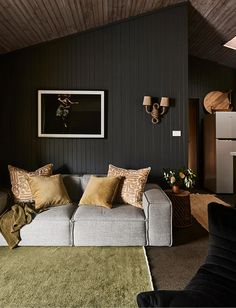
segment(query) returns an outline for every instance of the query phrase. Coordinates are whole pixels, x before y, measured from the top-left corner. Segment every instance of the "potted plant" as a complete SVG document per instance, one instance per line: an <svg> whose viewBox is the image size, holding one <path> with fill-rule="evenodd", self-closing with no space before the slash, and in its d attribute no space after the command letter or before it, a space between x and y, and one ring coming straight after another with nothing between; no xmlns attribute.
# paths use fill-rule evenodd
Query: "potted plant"
<svg viewBox="0 0 236 308"><path fill-rule="evenodd" d="M193 187L195 183L196 175L190 168L182 168L173 170L164 169L164 178L169 186L172 187L172 191L175 193L179 193L180 191L180 187L184 186L184 187L188 188L192 188Z"/></svg>

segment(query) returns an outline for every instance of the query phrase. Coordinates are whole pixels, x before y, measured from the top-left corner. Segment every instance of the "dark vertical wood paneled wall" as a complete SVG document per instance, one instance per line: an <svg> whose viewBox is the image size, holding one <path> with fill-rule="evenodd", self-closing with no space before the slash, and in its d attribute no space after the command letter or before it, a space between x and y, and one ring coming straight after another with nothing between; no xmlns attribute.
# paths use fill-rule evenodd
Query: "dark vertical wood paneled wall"
<svg viewBox="0 0 236 308"><path fill-rule="evenodd" d="M10 110L10 91L13 91L10 88L10 75L8 71L8 64L5 60L5 57L0 57L0 91L1 95L0 106L0 185L6 180L7 176L7 172L6 167L9 162L10 155L11 139L11 130L10 123L11 119Z"/></svg>
<svg viewBox="0 0 236 308"><path fill-rule="evenodd" d="M236 110L236 70L232 68L221 65L211 61L201 59L196 57L190 56L189 59L189 79L188 83L189 87L189 98L199 98L199 129L202 130L202 125L201 123L204 117L204 116L208 114L203 105L204 99L208 92L215 91L219 91L226 92L232 89L232 102L234 106L234 110Z"/></svg>
<svg viewBox="0 0 236 308"><path fill-rule="evenodd" d="M219 91L226 92L231 89L232 91L232 101L234 105L234 110L236 110L236 70L232 68L221 65L211 61L200 59L196 57L190 56L189 59L189 79L188 83L189 87L189 98L195 98L199 99L199 112L198 135L198 157L199 175L198 173L200 179L199 184L203 178L203 164L204 166L203 157L203 118L208 114L205 109L203 104L204 98L206 94L212 91Z"/></svg>
<svg viewBox="0 0 236 308"><path fill-rule="evenodd" d="M196 57L190 56L189 59L189 98L199 98L200 102L200 114L202 119L207 113L204 108L203 104L204 98L206 94L212 91L219 91L226 92L231 89L233 91L232 96L232 100L236 108L236 70L232 68L221 65L211 61L201 59Z"/></svg>
<svg viewBox="0 0 236 308"><path fill-rule="evenodd" d="M79 173L106 173L109 163L130 168L152 167L152 176L161 176L164 167L179 167L187 164L187 120L188 66L187 26L187 8L184 4L179 6L129 20L75 36L27 49L3 56L0 60L6 64L6 69L4 73L8 75L8 82L3 93L2 102L6 101L8 105L6 114L2 117L1 130L9 129L8 148L0 157L4 169L6 174L6 164L10 163L28 169L34 169L48 162L53 162L56 170L62 168L64 172ZM37 89L99 89L107 91L107 139L71 139L37 138ZM167 114L159 125L153 126L149 115L145 113L142 103L144 94L156 97L167 96L174 99L174 103ZM181 138L171 136L172 130L182 130Z"/></svg>

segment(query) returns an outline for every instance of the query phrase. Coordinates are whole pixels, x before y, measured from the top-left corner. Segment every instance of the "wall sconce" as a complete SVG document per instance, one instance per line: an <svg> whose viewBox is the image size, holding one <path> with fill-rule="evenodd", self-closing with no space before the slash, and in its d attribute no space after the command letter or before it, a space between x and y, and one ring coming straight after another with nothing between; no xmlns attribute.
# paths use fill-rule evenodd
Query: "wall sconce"
<svg viewBox="0 0 236 308"><path fill-rule="evenodd" d="M156 124L160 122L162 116L168 111L169 105L169 98L167 97L162 97L160 103L152 103L152 97L150 96L144 96L143 105L144 106L147 113L151 115L153 124Z"/></svg>

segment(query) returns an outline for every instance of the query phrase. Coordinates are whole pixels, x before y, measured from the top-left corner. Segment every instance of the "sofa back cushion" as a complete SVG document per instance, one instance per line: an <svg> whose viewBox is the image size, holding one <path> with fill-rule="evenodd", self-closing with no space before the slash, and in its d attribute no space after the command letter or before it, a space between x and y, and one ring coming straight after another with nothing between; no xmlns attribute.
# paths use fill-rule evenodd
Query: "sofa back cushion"
<svg viewBox="0 0 236 308"><path fill-rule="evenodd" d="M75 174L63 174L62 176L64 184L66 188L68 194L70 198L73 202L78 203L82 197L83 191L81 181L82 183L82 176Z"/></svg>
<svg viewBox="0 0 236 308"><path fill-rule="evenodd" d="M5 192L0 191L0 215L7 209L8 203L8 194Z"/></svg>
<svg viewBox="0 0 236 308"><path fill-rule="evenodd" d="M76 174L63 174L62 177L63 177L63 181L69 196L72 201L78 204L82 196L89 181L92 174L86 174L82 175ZM95 174L93 175L100 176L104 176L104 174Z"/></svg>

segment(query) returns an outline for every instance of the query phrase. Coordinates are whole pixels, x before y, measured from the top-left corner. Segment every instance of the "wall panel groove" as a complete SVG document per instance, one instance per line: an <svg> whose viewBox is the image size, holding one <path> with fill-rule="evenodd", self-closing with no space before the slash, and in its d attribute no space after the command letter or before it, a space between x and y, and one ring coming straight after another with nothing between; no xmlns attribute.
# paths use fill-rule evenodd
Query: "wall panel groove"
<svg viewBox="0 0 236 308"><path fill-rule="evenodd" d="M2 144L7 143L6 156L4 152L0 159L4 175L7 175L6 164L10 163L26 169L34 169L45 163L53 162L56 170L64 167L64 171L76 173L106 173L109 163L131 168L152 167L152 176L161 177L164 168L171 167L179 167L187 164L187 144L186 121L188 70L187 70L187 7L179 6L117 24L112 25L71 37L6 55L0 57L0 62L5 62L6 87L12 91L2 91L3 99L10 102L11 107L6 108L7 117L1 116L1 130L10 122L10 129L6 138L2 136ZM98 89L105 90L107 95L106 107L107 111L107 138L99 140L89 139L67 139L37 138L37 89ZM144 94L156 97L168 96L174 99L175 104L171 106L168 113L159 125L152 126L150 116L146 114L142 104ZM183 137L179 138L170 137L173 129L183 131Z"/></svg>

